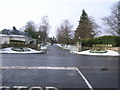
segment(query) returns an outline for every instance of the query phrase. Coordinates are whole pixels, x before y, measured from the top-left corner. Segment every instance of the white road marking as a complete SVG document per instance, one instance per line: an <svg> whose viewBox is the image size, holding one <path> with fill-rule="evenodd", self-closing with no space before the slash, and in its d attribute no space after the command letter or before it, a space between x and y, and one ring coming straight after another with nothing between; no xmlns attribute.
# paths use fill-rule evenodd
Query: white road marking
<svg viewBox="0 0 120 90"><path fill-rule="evenodd" d="M24 70L28 69L26 70L31 69L44 69L51 70L49 69L56 70L74 70L78 72L85 82L90 90L94 90L92 86L82 73L77 67L57 67L43 66L0 66L0 69L24 69Z"/></svg>
<svg viewBox="0 0 120 90"><path fill-rule="evenodd" d="M80 70L76 67L76 69L83 79L89 88L90 90L94 90L90 83L89 82L85 77Z"/></svg>
<svg viewBox="0 0 120 90"><path fill-rule="evenodd" d="M38 67L40 66L3 66L1 67L0 68L1 69L50 69L63 70L76 70L76 67L57 67L43 66Z"/></svg>

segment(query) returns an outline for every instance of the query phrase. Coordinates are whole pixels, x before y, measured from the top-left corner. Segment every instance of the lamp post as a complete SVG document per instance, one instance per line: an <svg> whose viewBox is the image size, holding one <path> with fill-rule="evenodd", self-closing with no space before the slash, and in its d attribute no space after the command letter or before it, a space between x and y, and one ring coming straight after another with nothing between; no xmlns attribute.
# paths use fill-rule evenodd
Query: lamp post
<svg viewBox="0 0 120 90"><path fill-rule="evenodd" d="M41 36L38 36L38 38L37 49L38 50L40 51L41 50L41 46L40 41Z"/></svg>
<svg viewBox="0 0 120 90"><path fill-rule="evenodd" d="M81 37L79 37L79 41L78 52L79 52L83 49L81 48L82 46Z"/></svg>

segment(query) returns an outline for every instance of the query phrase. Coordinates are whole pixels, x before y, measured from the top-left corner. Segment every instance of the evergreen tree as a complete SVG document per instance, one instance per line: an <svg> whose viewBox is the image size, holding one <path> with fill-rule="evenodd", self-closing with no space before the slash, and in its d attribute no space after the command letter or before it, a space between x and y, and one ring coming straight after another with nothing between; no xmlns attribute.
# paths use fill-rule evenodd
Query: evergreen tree
<svg viewBox="0 0 120 90"><path fill-rule="evenodd" d="M80 22L82 22L86 20L88 20L88 16L86 12L85 11L84 9L82 12L82 14L80 18Z"/></svg>
<svg viewBox="0 0 120 90"><path fill-rule="evenodd" d="M78 40L80 36L81 38L82 39L93 38L97 33L96 34L95 30L98 26L95 22L89 19L88 14L84 11L86 10L83 10L81 15L78 27L76 28L75 35L75 40L79 41Z"/></svg>

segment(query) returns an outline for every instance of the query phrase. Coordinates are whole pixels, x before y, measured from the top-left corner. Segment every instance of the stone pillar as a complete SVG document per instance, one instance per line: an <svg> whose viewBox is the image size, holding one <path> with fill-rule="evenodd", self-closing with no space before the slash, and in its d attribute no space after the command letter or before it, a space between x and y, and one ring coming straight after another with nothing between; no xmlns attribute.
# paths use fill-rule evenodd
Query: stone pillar
<svg viewBox="0 0 120 90"><path fill-rule="evenodd" d="M82 49L82 42L77 42L77 50L79 53Z"/></svg>

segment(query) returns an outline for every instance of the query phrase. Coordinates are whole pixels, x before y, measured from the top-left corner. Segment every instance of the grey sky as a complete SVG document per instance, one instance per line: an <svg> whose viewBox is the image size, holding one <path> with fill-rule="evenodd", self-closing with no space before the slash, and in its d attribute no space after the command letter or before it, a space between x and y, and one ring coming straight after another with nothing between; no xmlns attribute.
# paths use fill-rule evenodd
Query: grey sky
<svg viewBox="0 0 120 90"><path fill-rule="evenodd" d="M59 26L62 21L63 20L68 19L73 26L74 26L73 29L74 29L77 27L80 16L83 9L87 12L89 16L91 16L95 18L97 23L101 26L102 26L102 22L101 18L109 15L111 10L110 8L114 3L118 1L119 0L100 0L102 1L94 0L89 0L89 3L88 0L0 0L0 30L5 29L12 29L13 26L16 26L17 30L18 29L25 25L27 21L33 20L36 24L39 24L42 17L44 16L48 16L49 18L49 22L51 26L50 32L50 36L51 36L55 35L55 31L57 26Z"/></svg>

